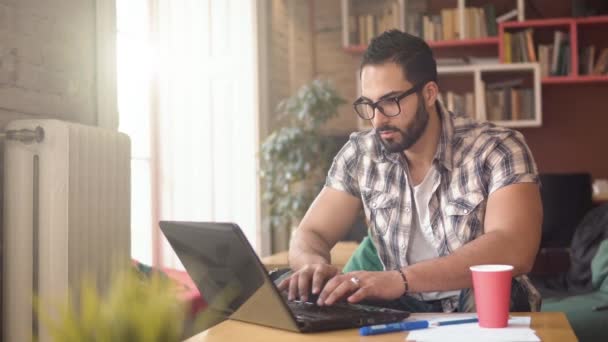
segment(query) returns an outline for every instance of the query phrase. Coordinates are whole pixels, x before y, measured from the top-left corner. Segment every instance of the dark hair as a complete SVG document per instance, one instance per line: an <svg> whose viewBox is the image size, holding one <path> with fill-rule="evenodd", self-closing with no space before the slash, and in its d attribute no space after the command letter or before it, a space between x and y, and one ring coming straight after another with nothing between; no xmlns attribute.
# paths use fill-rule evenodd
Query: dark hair
<svg viewBox="0 0 608 342"><path fill-rule="evenodd" d="M385 32L372 39L362 58L360 69L361 71L365 65L376 65L391 62L401 65L404 78L414 85L424 82L432 81L437 82L437 69L435 60L432 51L428 45L423 39L401 31L394 29Z"/></svg>

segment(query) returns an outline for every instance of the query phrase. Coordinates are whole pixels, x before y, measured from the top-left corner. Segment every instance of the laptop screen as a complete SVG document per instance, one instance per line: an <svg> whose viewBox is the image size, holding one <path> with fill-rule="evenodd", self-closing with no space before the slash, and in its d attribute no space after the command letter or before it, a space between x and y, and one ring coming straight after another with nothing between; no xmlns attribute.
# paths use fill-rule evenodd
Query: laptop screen
<svg viewBox="0 0 608 342"><path fill-rule="evenodd" d="M183 223L161 222L162 231L186 268L190 276L198 287L209 307L229 315L235 311L264 284L264 277L256 263L256 259L251 257L252 253L247 243L234 244L239 238L229 224L219 223Z"/></svg>

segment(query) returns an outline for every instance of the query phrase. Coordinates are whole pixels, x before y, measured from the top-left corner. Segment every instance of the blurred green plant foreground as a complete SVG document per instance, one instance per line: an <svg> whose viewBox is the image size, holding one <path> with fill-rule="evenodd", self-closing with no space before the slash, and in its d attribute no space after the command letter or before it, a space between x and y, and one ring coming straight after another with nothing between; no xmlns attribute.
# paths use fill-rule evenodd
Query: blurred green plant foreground
<svg viewBox="0 0 608 342"><path fill-rule="evenodd" d="M183 340L184 336L185 305L177 297L177 285L165 276L155 273L148 277L142 277L134 271L119 272L113 277L109 289L105 295L101 295L91 279L84 280L79 291L66 301L47 302L45 298L36 300L35 309L39 316L41 325L48 331L53 341L71 342L92 341L90 342L129 341L170 342Z"/></svg>

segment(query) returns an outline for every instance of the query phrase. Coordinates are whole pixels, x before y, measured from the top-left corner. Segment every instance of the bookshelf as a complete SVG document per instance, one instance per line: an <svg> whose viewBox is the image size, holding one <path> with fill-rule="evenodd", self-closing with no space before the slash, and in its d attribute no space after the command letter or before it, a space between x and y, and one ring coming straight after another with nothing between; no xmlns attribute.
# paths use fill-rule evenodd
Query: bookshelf
<svg viewBox="0 0 608 342"><path fill-rule="evenodd" d="M530 62L538 61L541 66L542 84L551 85L608 82L608 39L605 34L608 24L608 16L599 16L595 17L537 19L518 22L508 22L499 24L499 57L501 62L506 63L512 62L512 51L518 50L517 43L513 42L513 37L526 40L526 47L524 55L530 54L531 48L537 59ZM528 38L522 38L522 32L529 32Z"/></svg>
<svg viewBox="0 0 608 342"><path fill-rule="evenodd" d="M447 89L457 89L457 85L471 83L462 79L464 75L470 75L473 84L469 87L473 92L474 109L465 111L473 114L476 119L493 122L498 125L509 127L539 127L542 123L542 104L538 95L541 91L540 72L538 64L534 63L520 63L507 65L495 64L439 67L440 83L448 83ZM450 110L459 111L452 107L445 94L453 90L449 90L442 93L442 101ZM456 85L448 84L454 76L460 79L455 80ZM490 100L497 97L500 99L495 102ZM499 112L496 116L495 109ZM489 95L497 95L493 98Z"/></svg>
<svg viewBox="0 0 608 342"><path fill-rule="evenodd" d="M529 64L514 65L506 64L499 64L501 38L499 34L499 24L495 22L497 17L507 17L513 20L524 20L525 4L523 0L506 0L489 5L485 2L469 0L445 0L441 1L423 0L387 0L379 3L377 7L387 7L395 17L390 17L395 27L423 37L434 51L438 64L439 81L441 90L445 93L441 100L451 110L461 111L481 120L486 120L508 127L537 127L542 124L540 71L537 65ZM505 79L513 78L508 73L515 73L520 75L525 84L506 88L498 103L514 102L515 108L519 108L519 96L523 91L527 100L531 90L533 97L524 117L515 117L506 113L498 117L495 112L488 116L487 106L491 99L497 99L496 90L486 91L486 79L491 79L490 84L498 84L501 77ZM367 47L367 38L359 39L360 26L352 27L361 21L356 17L368 15L359 0L342 0L343 46L346 52L354 54L363 53ZM472 57L459 65L445 65L462 58L462 56ZM368 123L359 119L358 125L359 129L365 129L370 127ZM374 14L388 12L376 7Z"/></svg>
<svg viewBox="0 0 608 342"><path fill-rule="evenodd" d="M517 64L487 64L460 66L448 66L438 67L438 73L440 77L440 89L442 89L440 100L447 108L455 112L467 115L479 120L492 122L498 125L515 128L520 127L540 127L542 123L542 102L538 96L541 92L540 71L538 63L519 63ZM358 118L358 129L362 130L371 128L369 121ZM490 91L494 93L499 99L495 102L490 101ZM504 84L493 89L489 90L490 86ZM495 110L498 110L498 114L494 116ZM522 100L526 95L527 101ZM461 105L454 105L460 101ZM522 92L528 94L521 96ZM513 85L508 83L515 81Z"/></svg>
<svg viewBox="0 0 608 342"><path fill-rule="evenodd" d="M460 0L376 0L372 1L358 0L341 0L342 26L342 36L343 46L346 51L352 53L358 53L363 52L370 38L387 29L397 28L425 38L432 48L484 46L498 47L496 19L501 17L520 20L524 20L525 6L524 0L511 0L488 4L484 1Z"/></svg>

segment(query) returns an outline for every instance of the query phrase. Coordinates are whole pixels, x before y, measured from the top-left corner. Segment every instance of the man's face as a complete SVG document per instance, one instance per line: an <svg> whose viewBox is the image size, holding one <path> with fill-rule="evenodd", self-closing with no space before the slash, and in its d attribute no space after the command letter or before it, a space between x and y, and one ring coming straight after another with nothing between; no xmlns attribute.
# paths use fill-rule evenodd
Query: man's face
<svg viewBox="0 0 608 342"><path fill-rule="evenodd" d="M414 145L420 138L426 129L429 119L429 114L425 107L422 97L417 94L412 94L402 99L399 103L401 111L397 116L387 117L376 108L372 123L378 136L388 151L392 153L405 151ZM395 63L389 62L378 65L366 65L363 69L361 75L362 97L372 102L397 96L415 86L404 78L401 67Z"/></svg>

